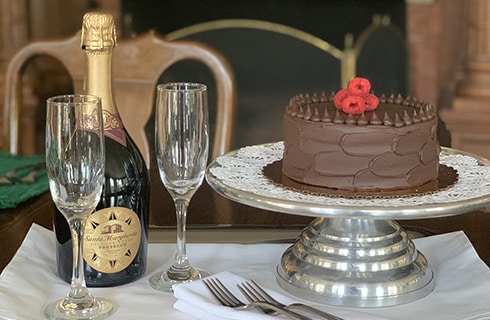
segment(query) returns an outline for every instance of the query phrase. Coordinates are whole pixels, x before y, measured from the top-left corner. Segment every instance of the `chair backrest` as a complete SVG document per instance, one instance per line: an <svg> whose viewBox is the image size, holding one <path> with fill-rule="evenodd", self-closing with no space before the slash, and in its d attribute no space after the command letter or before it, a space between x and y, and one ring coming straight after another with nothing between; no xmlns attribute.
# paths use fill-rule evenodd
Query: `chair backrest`
<svg viewBox="0 0 490 320"><path fill-rule="evenodd" d="M119 41L113 55L113 88L117 106L127 130L141 151L148 166L150 165L150 148L145 132L145 127L153 112L155 89L159 79L166 69L178 62L184 60L195 60L200 62L208 68L214 77L216 84L216 119L211 154L212 159L230 150L234 120L236 98L233 74L230 66L221 54L204 44L192 41L166 41L151 31L132 39ZM12 59L9 63L6 76L5 103L3 130L9 144L9 151L15 154L19 152L19 123L22 110L21 92L23 68L28 61L36 56L45 55L53 57L63 64L72 78L75 92L83 92L83 85L85 73L86 59L85 55L80 48L80 32L71 38L61 41L34 42L21 49Z"/></svg>

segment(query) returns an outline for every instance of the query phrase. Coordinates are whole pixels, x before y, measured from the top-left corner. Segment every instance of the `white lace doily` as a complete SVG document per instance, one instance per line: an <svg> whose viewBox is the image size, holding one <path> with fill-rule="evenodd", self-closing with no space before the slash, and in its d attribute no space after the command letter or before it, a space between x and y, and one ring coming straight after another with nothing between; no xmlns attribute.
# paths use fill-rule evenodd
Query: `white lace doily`
<svg viewBox="0 0 490 320"><path fill-rule="evenodd" d="M479 207L485 207L490 200L490 166L482 165L478 159L463 153L443 151L440 156L440 163L454 168L458 173L458 181L451 187L429 194L406 197L371 199L366 198L352 199L309 194L281 187L264 176L262 171L265 166L282 159L283 153L283 142L245 147L225 155L218 157L210 167L209 172L225 186L230 187L249 195L255 195L260 198L276 199L278 201L293 201L307 206L309 204L318 206L333 207L410 207L424 205L433 205L463 202L474 199L480 202Z"/></svg>

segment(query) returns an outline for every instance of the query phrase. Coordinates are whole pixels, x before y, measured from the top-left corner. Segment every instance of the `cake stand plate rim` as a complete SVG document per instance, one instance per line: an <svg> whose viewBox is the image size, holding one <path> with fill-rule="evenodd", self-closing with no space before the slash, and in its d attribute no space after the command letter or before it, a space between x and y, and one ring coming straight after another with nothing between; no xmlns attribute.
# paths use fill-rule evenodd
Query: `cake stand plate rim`
<svg viewBox="0 0 490 320"><path fill-rule="evenodd" d="M208 167L206 174L206 179L209 185L219 194L229 199L239 203L266 210L298 215L316 217L355 218L384 219L395 219L399 220L408 219L433 218L456 215L483 209L490 205L490 193L480 196L454 201L432 203L432 204L396 206L370 205L333 205L328 203L328 196L324 203L301 202L253 193L227 184L221 179L212 173L212 169L221 167L218 161L221 157L235 157L239 151L248 147L244 147L232 151L212 161ZM440 155L464 155L475 159L480 166L490 167L490 161L472 154L454 149L443 147ZM257 145L252 147L272 148L283 142L275 142Z"/></svg>

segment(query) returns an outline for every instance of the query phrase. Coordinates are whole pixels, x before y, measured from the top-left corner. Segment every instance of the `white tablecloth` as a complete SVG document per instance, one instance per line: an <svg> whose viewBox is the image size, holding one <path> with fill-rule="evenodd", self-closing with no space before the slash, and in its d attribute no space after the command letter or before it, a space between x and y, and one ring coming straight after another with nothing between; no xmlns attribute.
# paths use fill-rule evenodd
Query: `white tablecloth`
<svg viewBox="0 0 490 320"><path fill-rule="evenodd" d="M395 319L465 320L490 319L490 269L480 260L468 239L462 231L420 239L415 241L417 247L428 259L435 273L436 286L433 292L426 297L411 303L393 307L361 309L363 312ZM68 285L57 277L55 269L54 233L37 225L33 225L18 252L0 276L0 319L28 320L41 318L40 311L44 304L65 295L68 291ZM290 245L284 244L188 244L188 253L192 264L214 273L230 271L245 278L253 278L263 285L281 293L287 295L275 281L275 268L283 252ZM175 246L171 244L150 244L147 274L141 280L123 286L108 288L91 288L93 294L111 299L119 304L119 309L112 318L120 320L131 319L165 319L194 319L172 307L176 300L172 294L158 292L148 286L148 277L156 271L164 269L173 258ZM321 309L331 310L331 307L312 304Z"/></svg>

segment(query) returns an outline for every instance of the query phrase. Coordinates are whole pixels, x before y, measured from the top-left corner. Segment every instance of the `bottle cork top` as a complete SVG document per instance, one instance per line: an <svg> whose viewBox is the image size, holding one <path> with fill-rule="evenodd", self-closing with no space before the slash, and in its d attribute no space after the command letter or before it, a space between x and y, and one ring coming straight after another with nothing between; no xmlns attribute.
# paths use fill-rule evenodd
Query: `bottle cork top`
<svg viewBox="0 0 490 320"><path fill-rule="evenodd" d="M83 20L81 41L81 46L82 50L101 52L112 50L116 44L116 32L114 18L109 14L95 12L85 13Z"/></svg>

